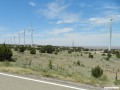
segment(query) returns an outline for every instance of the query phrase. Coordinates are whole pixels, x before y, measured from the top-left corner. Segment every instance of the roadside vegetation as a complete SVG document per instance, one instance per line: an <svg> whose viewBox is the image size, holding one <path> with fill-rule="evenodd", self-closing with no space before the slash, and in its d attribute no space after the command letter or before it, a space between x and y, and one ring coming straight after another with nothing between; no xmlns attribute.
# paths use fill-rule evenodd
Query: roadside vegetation
<svg viewBox="0 0 120 90"><path fill-rule="evenodd" d="M119 62L120 64L120 51L118 50L112 50L110 53L108 50L104 50L90 49L79 47L61 47L49 45L43 46L35 46L33 47L29 46L23 47L25 46L12 46L4 44L2 45L0 45L0 71L6 72L10 72L22 74L31 74L39 76L49 77L54 78L81 83L89 84L98 86L113 85L120 85L120 70L119 72L120 67Z"/></svg>

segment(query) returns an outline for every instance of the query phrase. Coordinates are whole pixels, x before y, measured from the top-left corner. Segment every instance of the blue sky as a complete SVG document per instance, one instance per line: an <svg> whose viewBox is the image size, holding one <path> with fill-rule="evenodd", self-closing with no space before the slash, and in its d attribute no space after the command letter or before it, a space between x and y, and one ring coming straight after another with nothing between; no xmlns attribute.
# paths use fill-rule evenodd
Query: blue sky
<svg viewBox="0 0 120 90"><path fill-rule="evenodd" d="M23 43L23 31L24 29L28 29L31 27L31 23L32 21L32 26L34 29L34 44L40 44L44 45L48 44L57 45L72 45L73 40L76 46L108 46L109 44L109 22L110 12L113 19L113 26L112 45L115 46L120 46L120 41L119 43L120 37L120 5L119 7L120 1L118 0L1 0L0 3L0 33L1 37L0 39L0 43L3 43L5 39L7 44L11 42L11 37L13 43L13 36L15 36L16 37L15 42L18 43L18 36L17 32L21 32L21 43ZM26 43L31 43L30 36L30 31L26 30Z"/></svg>

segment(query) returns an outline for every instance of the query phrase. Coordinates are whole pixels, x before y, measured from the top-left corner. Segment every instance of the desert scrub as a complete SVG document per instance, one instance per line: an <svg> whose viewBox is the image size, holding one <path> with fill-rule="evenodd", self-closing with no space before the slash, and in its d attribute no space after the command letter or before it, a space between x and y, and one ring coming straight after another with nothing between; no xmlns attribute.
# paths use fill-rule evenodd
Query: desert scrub
<svg viewBox="0 0 120 90"><path fill-rule="evenodd" d="M19 48L19 52L23 52L22 53L27 49L23 46L20 46Z"/></svg>
<svg viewBox="0 0 120 90"><path fill-rule="evenodd" d="M41 47L40 50L41 53L52 53L56 50L55 49L52 45L48 45Z"/></svg>
<svg viewBox="0 0 120 90"><path fill-rule="evenodd" d="M7 61L5 60L11 61L11 59L13 55L12 51L11 50L9 46L8 48L8 46L4 44L0 46L0 61Z"/></svg>
<svg viewBox="0 0 120 90"><path fill-rule="evenodd" d="M89 54L89 58L93 58L93 55L91 54Z"/></svg>
<svg viewBox="0 0 120 90"><path fill-rule="evenodd" d="M48 65L49 69L53 69L52 61L50 60L49 59L49 64Z"/></svg>
<svg viewBox="0 0 120 90"><path fill-rule="evenodd" d="M36 49L35 48L31 48L30 50L30 54L36 54Z"/></svg>
<svg viewBox="0 0 120 90"><path fill-rule="evenodd" d="M96 68L92 68L91 71L91 75L95 77L96 78L98 78L102 76L103 74L103 69L100 69L102 68L98 66L100 65L96 66L94 67Z"/></svg>

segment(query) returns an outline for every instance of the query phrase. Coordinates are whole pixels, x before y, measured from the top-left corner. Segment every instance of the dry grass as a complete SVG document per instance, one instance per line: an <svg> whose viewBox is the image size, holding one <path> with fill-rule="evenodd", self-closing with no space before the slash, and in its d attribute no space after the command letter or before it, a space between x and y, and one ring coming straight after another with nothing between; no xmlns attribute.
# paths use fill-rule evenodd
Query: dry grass
<svg viewBox="0 0 120 90"><path fill-rule="evenodd" d="M88 58L88 54L85 54L85 52L74 52L71 54L69 54L65 51L59 52L58 55L52 54L45 54L47 53L42 54L37 51L37 54L35 55L30 55L28 50L23 54L21 54L15 51L12 52L14 53L13 58L17 58L16 62L10 62L9 64L3 63L5 62L0 62L0 71L4 71L17 73L22 74L31 74L48 77L56 78L64 80L68 80L81 83L93 84L98 86L101 85L113 85L115 80L115 74L118 69L120 69L120 64L119 66L120 60L116 60L115 56L114 56L109 60L111 61L106 61L104 58L104 56L101 56L101 53L96 53L96 55L93 51L92 53L94 56L94 58L92 59ZM91 68L97 66L95 65L99 65L104 71L104 76L99 79L98 79L91 77ZM52 62L53 68L51 71L48 66L49 62L50 59ZM80 63L80 66L79 66L75 64L79 59ZM118 79L120 79L120 74L118 71ZM29 64L32 59L31 65L29 65ZM80 55L82 54L83 56Z"/></svg>
<svg viewBox="0 0 120 90"><path fill-rule="evenodd" d="M22 74L33 74L34 72L32 70L23 68L15 67L0 67L0 71L7 72L15 73Z"/></svg>

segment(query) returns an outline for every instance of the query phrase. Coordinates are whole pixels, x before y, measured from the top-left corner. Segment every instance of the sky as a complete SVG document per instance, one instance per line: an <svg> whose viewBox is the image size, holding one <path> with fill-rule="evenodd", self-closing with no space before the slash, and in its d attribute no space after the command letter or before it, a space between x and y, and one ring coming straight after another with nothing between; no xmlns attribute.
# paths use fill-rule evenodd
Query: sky
<svg viewBox="0 0 120 90"><path fill-rule="evenodd" d="M109 39L110 21L109 17L113 18L112 27L112 46L120 46L120 0L0 0L0 43L6 42L7 43L14 43L18 44L18 32L20 33L21 39L20 37L21 43L22 45L23 43L23 32L25 29L26 33L26 44L30 44L31 42L31 32L30 28L33 28L33 38L34 44L45 45L53 45L72 46L73 41L75 46L109 46ZM15 36L15 41L14 39Z"/></svg>

